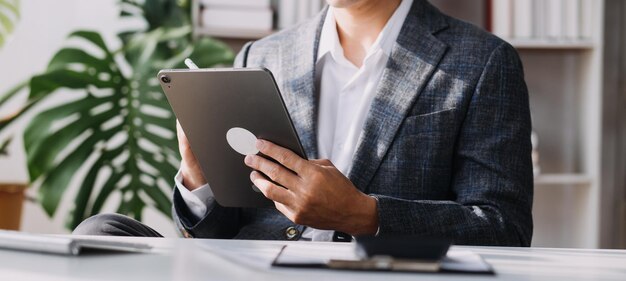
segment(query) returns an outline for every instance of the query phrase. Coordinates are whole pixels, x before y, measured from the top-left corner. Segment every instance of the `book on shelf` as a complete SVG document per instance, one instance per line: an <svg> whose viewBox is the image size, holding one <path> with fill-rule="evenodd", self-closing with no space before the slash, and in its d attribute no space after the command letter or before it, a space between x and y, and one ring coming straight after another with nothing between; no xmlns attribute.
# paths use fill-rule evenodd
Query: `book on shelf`
<svg viewBox="0 0 626 281"><path fill-rule="evenodd" d="M278 28L282 29L290 27L305 21L316 15L321 11L325 4L325 0L277 0L278 20Z"/></svg>
<svg viewBox="0 0 626 281"><path fill-rule="evenodd" d="M581 38L589 39L592 38L593 31L594 22L593 24L594 2L595 0L581 0L580 5L580 14L581 18L580 25L580 34Z"/></svg>
<svg viewBox="0 0 626 281"><path fill-rule="evenodd" d="M298 11L297 9L296 23L299 23L304 21L310 17L311 12L310 10L311 6L309 2L311 0L307 1L297 0L298 4L297 5ZM285 0L288 1L294 1L292 0Z"/></svg>
<svg viewBox="0 0 626 281"><path fill-rule="evenodd" d="M546 13L547 15L546 6L547 5L546 0L533 0L533 37L538 38L545 38L547 33L546 28L547 20Z"/></svg>
<svg viewBox="0 0 626 281"><path fill-rule="evenodd" d="M563 32L562 37L569 39L576 39L580 38L580 31L579 29L581 20L580 19L580 0L563 0Z"/></svg>
<svg viewBox="0 0 626 281"><path fill-rule="evenodd" d="M531 38L533 34L533 0L513 0L513 37L518 38Z"/></svg>
<svg viewBox="0 0 626 281"><path fill-rule="evenodd" d="M280 0L278 6L278 28L283 29L289 27L295 23L296 16L294 12L296 9L296 1L290 0L291 1Z"/></svg>
<svg viewBox="0 0 626 281"><path fill-rule="evenodd" d="M248 9L225 7L215 7L211 8L207 8L202 11L201 19L203 28L209 30L213 29L222 30L231 30L269 32L273 29L273 14L272 10L268 8Z"/></svg>
<svg viewBox="0 0 626 281"><path fill-rule="evenodd" d="M310 2L310 9L309 7L310 15L312 16L316 15L318 12L322 10L323 6L323 5L322 1L326 2L323 0L309 0Z"/></svg>
<svg viewBox="0 0 626 281"><path fill-rule="evenodd" d="M546 20L546 37L553 39L558 39L562 37L563 25L563 3L570 0L544 0L546 4L545 12Z"/></svg>
<svg viewBox="0 0 626 281"><path fill-rule="evenodd" d="M534 39L556 41L562 40L569 41L588 38L592 37L594 0L490 0L490 8L491 30L494 34L506 39Z"/></svg>
<svg viewBox="0 0 626 281"><path fill-rule="evenodd" d="M200 3L207 7L215 6L225 8L223 7L238 8L244 8L248 9L253 8L271 8L271 0L200 0Z"/></svg>
<svg viewBox="0 0 626 281"><path fill-rule="evenodd" d="M492 0L491 14L491 18L492 32L496 35L502 38L512 38L512 23L511 19L513 14L512 7L512 0Z"/></svg>
<svg viewBox="0 0 626 281"><path fill-rule="evenodd" d="M281 29L288 28L305 21L318 14L323 8L326 0L221 0L200 0L204 9L208 13L202 13L203 25L207 28L243 29L257 31L266 31L268 14L267 11L276 10L277 14L276 28ZM208 18L213 16L214 19ZM245 10L249 12L241 11Z"/></svg>

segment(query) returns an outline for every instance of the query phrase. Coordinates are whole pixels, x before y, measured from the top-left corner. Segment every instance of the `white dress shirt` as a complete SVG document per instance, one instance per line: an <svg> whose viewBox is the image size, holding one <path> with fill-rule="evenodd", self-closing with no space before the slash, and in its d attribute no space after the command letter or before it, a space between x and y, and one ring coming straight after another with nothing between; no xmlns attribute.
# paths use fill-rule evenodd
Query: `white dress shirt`
<svg viewBox="0 0 626 281"><path fill-rule="evenodd" d="M316 85L319 85L318 145L318 157L329 159L344 175L348 176L363 128L367 116L378 85L395 42L412 4L413 0L403 0L386 24L374 43L367 52L361 67L357 67L345 58L338 36L333 7L329 7L321 32L316 63ZM182 184L182 176L180 172L175 176L175 183L191 213L199 219L207 213L207 206L213 195L207 184L190 192ZM315 229L308 226L302 235L302 240L325 241L332 241L333 231Z"/></svg>

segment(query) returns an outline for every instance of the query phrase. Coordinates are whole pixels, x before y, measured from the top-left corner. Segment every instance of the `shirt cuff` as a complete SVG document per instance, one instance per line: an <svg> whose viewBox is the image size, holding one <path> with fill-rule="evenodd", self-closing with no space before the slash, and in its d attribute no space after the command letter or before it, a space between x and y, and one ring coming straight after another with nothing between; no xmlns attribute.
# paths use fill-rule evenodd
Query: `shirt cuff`
<svg viewBox="0 0 626 281"><path fill-rule="evenodd" d="M183 200L187 206L189 210L196 220L199 220L205 216L207 211L207 206L209 202L212 198L213 194L208 184L202 186L191 191L184 186L182 182L183 180L181 171L179 170L174 179L175 184L179 191Z"/></svg>

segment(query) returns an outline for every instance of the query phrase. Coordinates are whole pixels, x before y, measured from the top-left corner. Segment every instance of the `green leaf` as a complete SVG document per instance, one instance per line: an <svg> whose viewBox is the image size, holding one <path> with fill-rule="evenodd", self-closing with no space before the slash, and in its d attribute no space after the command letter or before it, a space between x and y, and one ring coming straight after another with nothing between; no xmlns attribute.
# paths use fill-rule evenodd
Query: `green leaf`
<svg viewBox="0 0 626 281"><path fill-rule="evenodd" d="M235 55L232 51L228 52L221 52L218 50L227 49L229 48L223 43L219 41L215 40L211 38L202 38L195 42L193 51L190 57L195 63L201 67L217 65L224 64L231 64L234 59Z"/></svg>
<svg viewBox="0 0 626 281"><path fill-rule="evenodd" d="M96 135L102 132L98 129L99 125L109 120L117 115L117 112L110 110L97 115L90 116L87 112L78 112L86 107L94 106L112 99L110 98L101 99L91 98L84 100L80 100L45 111L36 116L27 128L24 135L24 144L27 151L28 151L27 160L31 179L36 179L46 171L55 166L54 160L58 157L59 153L63 151L69 143L91 128ZM64 127L56 131L50 131L50 124L54 121L61 120L69 114L78 113L80 116L75 120Z"/></svg>
<svg viewBox="0 0 626 281"><path fill-rule="evenodd" d="M13 139L12 137L9 137L0 144L0 156L8 156L8 148L11 143Z"/></svg>
<svg viewBox="0 0 626 281"><path fill-rule="evenodd" d="M7 37L14 31L15 25L17 21L20 17L19 6L19 0L0 0L0 47L2 47L7 40Z"/></svg>
<svg viewBox="0 0 626 281"><path fill-rule="evenodd" d="M66 223L69 229L73 229L84 220L85 217L90 216L87 212L87 207L96 184L97 176L102 173L112 159L111 157L120 153L124 150L122 146L105 154L100 156L96 162L91 167L89 171L84 178L85 180L82 182L78 192L74 201L75 205L70 216L69 215L70 220Z"/></svg>
<svg viewBox="0 0 626 281"><path fill-rule="evenodd" d="M2 10L6 10L12 13L18 17L18 19L20 15L19 6L19 0L12 0L14 1L8 0L0 0L0 9Z"/></svg>
<svg viewBox="0 0 626 281"><path fill-rule="evenodd" d="M6 15L2 13L0 13L0 28L1 28L7 33L12 33L14 28L14 25L11 19Z"/></svg>
<svg viewBox="0 0 626 281"><path fill-rule="evenodd" d="M86 175L83 182L81 184L77 194L74 201L75 202L74 207L70 214L69 219L66 225L69 229L73 229L81 223L85 215L85 210L89 201L89 198L95 186L98 174L102 171L101 167L104 163L104 158L100 157L94 164Z"/></svg>
<svg viewBox="0 0 626 281"><path fill-rule="evenodd" d="M95 144L99 141L98 137L110 138L114 135L111 133L103 133L103 136L93 136L93 135L83 142L71 153L66 157L60 163L45 174L45 177L39 188L39 198L43 208L49 216L53 216L56 211L64 193L70 182L77 172L87 160L93 151Z"/></svg>
<svg viewBox="0 0 626 281"><path fill-rule="evenodd" d="M89 74L67 69L55 69L38 76L35 76L31 79L29 99L33 99L42 98L61 88L78 89L85 89L91 86L99 88L110 88L115 86L115 83L110 81L104 81L100 80L94 75L89 75Z"/></svg>
<svg viewBox="0 0 626 281"><path fill-rule="evenodd" d="M171 211L170 206L171 208L171 203L169 197L164 194L157 186L152 186L144 189L144 190L149 197L154 201L158 210L165 214L167 214Z"/></svg>
<svg viewBox="0 0 626 281"><path fill-rule="evenodd" d="M79 30L81 31L76 31L70 34L69 38L82 38L90 42L100 49L100 50L105 52L107 54L107 58L111 58L111 53L105 43L100 34L94 31L89 31Z"/></svg>
<svg viewBox="0 0 626 281"><path fill-rule="evenodd" d="M68 64L74 63L83 65L88 66L99 73L110 73L112 72L107 63L101 59L95 57L82 50L74 48L64 48L57 53L50 62L48 67L48 71L60 69L64 68Z"/></svg>
<svg viewBox="0 0 626 281"><path fill-rule="evenodd" d="M13 98L18 94L25 89L29 82L25 81L15 86L11 89L5 94L1 97L0 98L0 107Z"/></svg>
<svg viewBox="0 0 626 281"><path fill-rule="evenodd" d="M99 193L96 197L94 201L93 205L89 214L89 216L97 215L101 211L104 204L111 194L116 190L116 186L125 174L121 172L114 172L107 180L103 185Z"/></svg>
<svg viewBox="0 0 626 281"><path fill-rule="evenodd" d="M67 47L59 49L49 63L46 71L31 78L25 87L29 88L28 98L16 114L0 120L0 133L9 124L31 111L33 105L55 99L60 92L70 90L74 96L67 102L35 113L23 135L31 181L40 183L39 193L42 206L49 215L55 215L60 201L67 193L69 183L79 182L78 190L72 199L72 212L63 214L68 227L72 228L85 218L101 211L111 196L117 192L122 194L118 207L119 212L141 219L144 207L150 207L169 216L171 208L169 192L156 183L170 182L179 167L172 159L179 158L175 133L175 118L154 76L162 68L183 67L183 60L189 56L204 67L232 63L235 54L223 43L207 38L193 41L189 13L189 1L177 0L160 0L144 1L122 0L122 17L143 17L148 24L145 30L127 31L119 34L123 44L120 50L111 50L98 32L80 30L70 34L69 39L80 41L88 47ZM0 105L19 96L15 91L0 97ZM156 128L166 134L152 132L151 128ZM127 69L128 75L124 75L119 69ZM111 174L100 181L105 172Z"/></svg>
<svg viewBox="0 0 626 281"><path fill-rule="evenodd" d="M0 107L1 107L8 102L13 101L18 95L20 93L26 89L28 82L23 82L14 87L6 93L0 97ZM0 132L6 127L19 118L24 112L24 108L20 108L6 115L0 115ZM25 104L28 105L28 102Z"/></svg>
<svg viewBox="0 0 626 281"><path fill-rule="evenodd" d="M19 119L24 115L35 105L42 100L40 99L33 99L29 101L22 107L8 116L0 120L0 131L4 130L5 129L11 125L11 124Z"/></svg>
<svg viewBox="0 0 626 281"><path fill-rule="evenodd" d="M175 174L177 171L176 167L174 167L165 161L166 157L165 153L163 152L156 156L142 149L141 154L144 159L150 159L149 162L151 166L152 166L159 171L159 175L168 175ZM154 159L156 158L154 157L162 158L163 160Z"/></svg>

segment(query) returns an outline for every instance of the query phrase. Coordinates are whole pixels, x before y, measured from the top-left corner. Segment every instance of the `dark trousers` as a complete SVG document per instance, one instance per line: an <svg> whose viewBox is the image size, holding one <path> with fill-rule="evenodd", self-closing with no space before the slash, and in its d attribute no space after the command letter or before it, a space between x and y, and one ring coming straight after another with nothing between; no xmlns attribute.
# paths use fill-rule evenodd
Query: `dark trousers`
<svg viewBox="0 0 626 281"><path fill-rule="evenodd" d="M138 221L126 216L118 214L100 214L91 217L85 220L75 228L72 234L79 235L92 235L115 236L126 236L149 237L163 237L162 235L150 227Z"/></svg>

